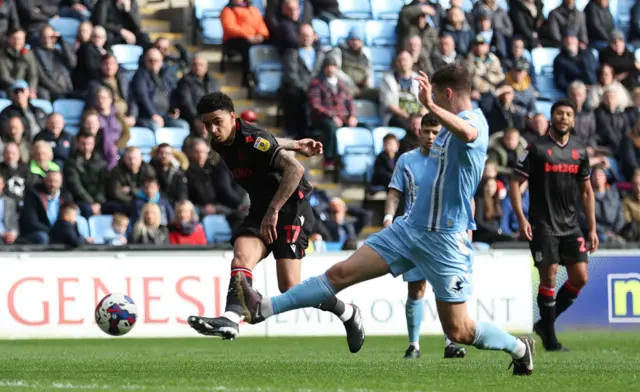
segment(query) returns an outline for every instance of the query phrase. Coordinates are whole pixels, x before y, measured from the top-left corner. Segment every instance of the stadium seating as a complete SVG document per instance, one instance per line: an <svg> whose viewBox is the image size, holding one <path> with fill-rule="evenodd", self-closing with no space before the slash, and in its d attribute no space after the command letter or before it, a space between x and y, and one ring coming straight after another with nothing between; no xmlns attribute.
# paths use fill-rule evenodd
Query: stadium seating
<svg viewBox="0 0 640 392"><path fill-rule="evenodd" d="M223 30L222 25L219 19L215 18L209 18L201 21L201 31L202 41L204 44L215 45L221 45L223 41Z"/></svg>
<svg viewBox="0 0 640 392"><path fill-rule="evenodd" d="M406 134L406 130L396 127L379 127L374 129L373 129L372 133L374 145L374 153L377 155L381 153L383 149L383 138L388 134L394 134L400 141Z"/></svg>
<svg viewBox="0 0 640 392"><path fill-rule="evenodd" d="M30 102L32 105L41 109L48 115L52 113L54 109L53 110L53 106L51 102L43 99L31 99Z"/></svg>
<svg viewBox="0 0 640 392"><path fill-rule="evenodd" d="M195 16L197 20L205 20L209 18L218 18L222 10L229 2L218 0L194 0L193 4Z"/></svg>
<svg viewBox="0 0 640 392"><path fill-rule="evenodd" d="M402 0L371 0L371 8L372 14L374 19L380 19L397 21L400 11L404 3Z"/></svg>
<svg viewBox="0 0 640 392"><path fill-rule="evenodd" d="M371 12L371 6L369 0L349 0L347 1L341 1L339 5L340 12L347 17L353 19L369 19L372 17Z"/></svg>
<svg viewBox="0 0 640 392"><path fill-rule="evenodd" d="M281 70L280 56L276 47L271 45L253 45L249 51L249 57L250 71L255 74L259 67L263 70Z"/></svg>
<svg viewBox="0 0 640 392"><path fill-rule="evenodd" d="M48 23L64 40L71 43L75 42L78 29L80 25L80 21L76 19L65 17L59 17L54 19L50 19Z"/></svg>
<svg viewBox="0 0 640 392"><path fill-rule="evenodd" d="M135 146L139 148L144 153L149 153L156 144L156 137L153 131L150 129L142 127L133 127L129 129L130 133L130 138L126 146Z"/></svg>
<svg viewBox="0 0 640 392"><path fill-rule="evenodd" d="M85 238L90 237L90 232L89 225L86 219L82 216L78 214L77 217L76 224L78 231L79 234Z"/></svg>
<svg viewBox="0 0 640 392"><path fill-rule="evenodd" d="M539 99L554 100L566 97L566 93L556 88L553 73L547 69L540 74L536 76L536 81L537 87L539 94Z"/></svg>
<svg viewBox="0 0 640 392"><path fill-rule="evenodd" d="M373 154L374 146L372 133L369 129L358 127L343 127L338 129L336 133L337 143L337 153L341 156L346 154L348 150L354 151L357 150L368 150Z"/></svg>
<svg viewBox="0 0 640 392"><path fill-rule="evenodd" d="M372 128L377 126L381 124L381 119L379 115L379 110L378 105L373 102L366 100L354 100L354 104L356 111L356 116L359 122L363 123Z"/></svg>
<svg viewBox="0 0 640 392"><path fill-rule="evenodd" d="M324 46L331 44L331 36L329 26L325 21L318 19L312 19L312 25L314 30L318 36L320 41L320 44Z"/></svg>
<svg viewBox="0 0 640 392"><path fill-rule="evenodd" d="M58 99L53 104L53 110L63 116L66 124L71 125L78 125L80 124L85 105L85 101L74 99Z"/></svg>
<svg viewBox="0 0 640 392"><path fill-rule="evenodd" d="M221 215L208 215L204 217L202 222L206 235L208 243L223 243L229 241L231 237L231 229L229 225L225 216Z"/></svg>
<svg viewBox="0 0 640 392"><path fill-rule="evenodd" d="M76 136L79 132L80 128L78 126L70 125L66 125L65 123L64 131L69 134L73 136Z"/></svg>
<svg viewBox="0 0 640 392"><path fill-rule="evenodd" d="M545 115L545 117L549 120L551 116L551 108L553 104L553 102L549 101L537 100L536 103L536 111Z"/></svg>
<svg viewBox="0 0 640 392"><path fill-rule="evenodd" d="M371 47L384 46L391 46L395 47L396 43L396 35L395 33L396 23L389 21L376 20L366 21L365 27L366 37L366 45Z"/></svg>
<svg viewBox="0 0 640 392"><path fill-rule="evenodd" d="M122 68L128 71L134 71L138 69L140 58L144 51L141 46L133 45L120 44L114 45L111 48L113 54Z"/></svg>
<svg viewBox="0 0 640 392"><path fill-rule="evenodd" d="M355 127L351 128L347 127L343 127L338 129L336 134L338 155L341 155L341 161L340 178L345 181L354 182L364 182L367 170L373 162L374 156L374 150L372 133L368 129Z"/></svg>
<svg viewBox="0 0 640 392"><path fill-rule="evenodd" d="M157 144L166 143L173 147L178 149L182 148L184 141L189 134L189 130L181 128L169 127L164 127L166 128L157 129L155 133L155 139Z"/></svg>
<svg viewBox="0 0 640 392"><path fill-rule="evenodd" d="M370 47L372 48L367 48L370 54L370 57L372 61L374 71L389 71L392 67L393 60L395 55L395 47Z"/></svg>
<svg viewBox="0 0 640 392"><path fill-rule="evenodd" d="M12 102L8 99L0 99L0 111L4 110L4 109L12 104Z"/></svg>
<svg viewBox="0 0 640 392"><path fill-rule="evenodd" d="M91 237L94 238L94 243L99 244L104 243L104 235L110 231L112 226L113 218L111 215L98 215L94 216L91 216L88 221L88 224Z"/></svg>
<svg viewBox="0 0 640 392"><path fill-rule="evenodd" d="M352 20L336 19L337 20L332 20L329 24L331 39L331 45L336 46L344 41L353 27L359 30L361 36L365 36L365 29L363 21L356 20Z"/></svg>
<svg viewBox="0 0 640 392"><path fill-rule="evenodd" d="M374 71L374 87L376 88L380 87L380 85L384 76L385 72L383 71Z"/></svg>
<svg viewBox="0 0 640 392"><path fill-rule="evenodd" d="M260 66L254 76L255 85L254 87L254 91L258 96L265 97L275 97L278 93L282 80L282 71L280 70L265 68Z"/></svg>
<svg viewBox="0 0 640 392"><path fill-rule="evenodd" d="M560 53L560 49L557 48L539 47L533 49L531 53L534 69L536 74L541 74L544 68L553 67L553 63L556 56Z"/></svg>

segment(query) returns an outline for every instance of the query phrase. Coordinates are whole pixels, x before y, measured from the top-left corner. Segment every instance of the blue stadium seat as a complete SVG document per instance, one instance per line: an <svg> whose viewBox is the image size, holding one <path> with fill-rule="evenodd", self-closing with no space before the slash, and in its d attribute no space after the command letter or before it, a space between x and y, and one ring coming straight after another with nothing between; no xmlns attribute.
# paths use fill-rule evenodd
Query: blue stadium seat
<svg viewBox="0 0 640 392"><path fill-rule="evenodd" d="M543 4L543 13L545 20L547 19L550 12L562 4L562 0L545 0Z"/></svg>
<svg viewBox="0 0 640 392"><path fill-rule="evenodd" d="M636 49L634 53L636 61L640 61L640 48Z"/></svg>
<svg viewBox="0 0 640 392"><path fill-rule="evenodd" d="M53 111L61 114L64 118L65 124L72 125L80 125L82 115L84 110L85 104L84 100L70 99L58 99L53 104Z"/></svg>
<svg viewBox="0 0 640 392"><path fill-rule="evenodd" d="M129 129L130 133L130 138L128 142L127 141L127 146L133 146L137 147L144 153L149 153L154 146L156 146L156 137L153 131L150 129L142 127L133 127Z"/></svg>
<svg viewBox="0 0 640 392"><path fill-rule="evenodd" d="M48 22L51 27L66 41L71 42L75 42L77 34L78 29L80 25L80 21L76 19L72 18L64 17L59 17L54 19L50 19Z"/></svg>
<svg viewBox="0 0 640 392"><path fill-rule="evenodd" d="M379 88L382 81L384 77L385 72L383 71L374 71L374 86L375 88Z"/></svg>
<svg viewBox="0 0 640 392"><path fill-rule="evenodd" d="M344 245L344 243L340 241L336 241L338 242L325 242L324 244L327 252L337 252L341 251Z"/></svg>
<svg viewBox="0 0 640 392"><path fill-rule="evenodd" d="M222 10L228 3L228 2L221 0L194 0L194 10L196 19L199 20L210 18L218 18Z"/></svg>
<svg viewBox="0 0 640 392"><path fill-rule="evenodd" d="M166 143L175 148L181 149L183 145L184 141L189 134L189 130L181 128L171 127L167 127L156 130L155 135L155 139L158 144Z"/></svg>
<svg viewBox="0 0 640 392"><path fill-rule="evenodd" d="M356 114L355 114L359 121L365 124L369 127L373 128L381 124L381 119L379 115L379 109L377 104L373 102L366 100L354 100L354 105L356 110Z"/></svg>
<svg viewBox="0 0 640 392"><path fill-rule="evenodd" d="M374 19L381 19L397 21L401 9L404 5L404 1L400 0L371 0L371 6L372 14Z"/></svg>
<svg viewBox="0 0 640 392"><path fill-rule="evenodd" d="M203 220L203 227L205 231L208 243L223 243L230 240L231 236L231 229L229 225L225 216L221 215L206 215Z"/></svg>
<svg viewBox="0 0 640 392"><path fill-rule="evenodd" d="M150 153L142 153L142 160L147 163L150 163L153 157L152 156Z"/></svg>
<svg viewBox="0 0 640 392"><path fill-rule="evenodd" d="M209 19L204 19L201 23L202 40L203 44L214 45L221 45L223 41L223 30L222 25L219 19L215 18L207 18Z"/></svg>
<svg viewBox="0 0 640 392"><path fill-rule="evenodd" d="M366 128L356 127L344 127L339 129L336 131L337 147L337 153L341 156L346 154L348 150L354 151L359 150L363 151L368 150L372 153L374 148L372 132Z"/></svg>
<svg viewBox="0 0 640 392"><path fill-rule="evenodd" d="M11 100L7 99L0 98L0 111L4 110L4 109L12 104Z"/></svg>
<svg viewBox="0 0 640 392"><path fill-rule="evenodd" d="M374 144L374 153L377 155L381 153L383 149L383 138L388 134L393 134L400 140L406 136L406 130L396 127L380 127L373 129L372 133Z"/></svg>
<svg viewBox="0 0 640 392"><path fill-rule="evenodd" d="M368 49L372 62L374 71L387 71L391 70L395 54L395 48L391 47L373 47Z"/></svg>
<svg viewBox="0 0 640 392"><path fill-rule="evenodd" d="M254 76L255 84L254 90L257 95L263 97L272 97L276 96L280 88L282 80L282 71L278 69L271 69L260 66Z"/></svg>
<svg viewBox="0 0 640 392"><path fill-rule="evenodd" d="M259 66L264 70L266 69L275 70L281 70L281 65L280 56L276 47L271 45L252 45L249 51L249 57L250 71L254 73L257 71Z"/></svg>
<svg viewBox="0 0 640 392"><path fill-rule="evenodd" d="M78 214L77 217L76 224L79 234L85 238L90 237L90 234L89 225L86 219L82 216Z"/></svg>
<svg viewBox="0 0 640 392"><path fill-rule="evenodd" d="M534 48L531 53L535 72L538 74L542 73L544 67L553 67L553 63L556 56L560 53L560 49L556 48L547 48L543 47L541 48Z"/></svg>
<svg viewBox="0 0 640 392"><path fill-rule="evenodd" d="M547 119L550 120L551 114L551 108L553 104L554 103L550 101L538 100L536 102L536 112L544 114Z"/></svg>
<svg viewBox="0 0 640 392"><path fill-rule="evenodd" d="M251 5L252 5L258 9L263 16L264 16L266 11L263 3L262 0L257 0L253 1Z"/></svg>
<svg viewBox="0 0 640 392"><path fill-rule="evenodd" d="M369 19L372 17L371 12L371 6L369 0L343 0L339 2L339 8L341 13L351 19Z"/></svg>
<svg viewBox="0 0 640 392"><path fill-rule="evenodd" d="M345 40L348 35L350 30L355 27L359 30L361 36L365 36L365 31L364 22L357 20L335 19L330 22L329 24L331 39L331 45L335 46L341 43Z"/></svg>
<svg viewBox="0 0 640 392"><path fill-rule="evenodd" d="M112 46L111 49L112 52L121 67L126 70L133 71L137 70L139 65L140 58L144 51L142 47L135 45L118 44Z"/></svg>
<svg viewBox="0 0 640 392"><path fill-rule="evenodd" d="M320 19L315 19L315 17L312 21L312 25L314 30L318 36L320 41L321 45L331 45L331 40L329 26L326 22Z"/></svg>
<svg viewBox="0 0 640 392"><path fill-rule="evenodd" d="M39 108L43 110L47 115L52 113L53 111L53 106L51 102L43 99L30 99L30 103L34 106Z"/></svg>
<svg viewBox="0 0 640 392"><path fill-rule="evenodd" d="M92 238L94 238L94 243L100 244L104 243L104 238L105 234L109 232L112 227L113 217L110 215L96 215L90 217L88 222L90 233Z"/></svg>
<svg viewBox="0 0 640 392"><path fill-rule="evenodd" d="M64 130L67 133L73 136L76 136L79 132L80 129L79 126L69 125L65 125Z"/></svg>
<svg viewBox="0 0 640 392"><path fill-rule="evenodd" d="M536 81L537 87L539 94L539 99L554 101L566 97L566 92L559 90L555 87L555 83L552 71L548 69L536 76Z"/></svg>
<svg viewBox="0 0 640 392"><path fill-rule="evenodd" d="M366 45L372 47L387 46L391 46L395 47L396 43L396 32L395 34L396 23L391 21L372 20L366 22L365 26L366 40Z"/></svg>

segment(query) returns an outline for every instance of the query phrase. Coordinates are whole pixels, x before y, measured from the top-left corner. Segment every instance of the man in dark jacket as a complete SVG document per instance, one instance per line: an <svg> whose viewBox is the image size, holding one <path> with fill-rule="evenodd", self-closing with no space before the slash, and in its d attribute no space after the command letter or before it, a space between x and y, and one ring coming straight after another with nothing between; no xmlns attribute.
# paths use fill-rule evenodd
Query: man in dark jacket
<svg viewBox="0 0 640 392"><path fill-rule="evenodd" d="M623 111L618 106L616 91L612 88L606 88L602 98L602 102L599 107L595 110L596 124L596 130L600 147L608 149L610 154L614 154L618 152L618 148L626 130L628 130L627 117Z"/></svg>
<svg viewBox="0 0 640 392"><path fill-rule="evenodd" d="M117 113L124 115L124 119L128 126L135 126L138 113L137 104L133 101L129 82L126 77L125 73L120 71L119 65L116 58L112 54L108 54L102 57L100 64L100 77L90 81L88 85L88 93L86 99L86 107L95 107L96 103L96 93L100 88L105 87L111 91L114 97L114 103Z"/></svg>
<svg viewBox="0 0 640 392"><path fill-rule="evenodd" d="M585 48L589 42L585 17L584 13L576 8L576 0L563 0L562 4L550 12L547 23L546 33L543 40L544 46L562 47L563 33L569 30L573 30L574 34L578 39L581 47Z"/></svg>
<svg viewBox="0 0 640 392"><path fill-rule="evenodd" d="M41 132L34 137L33 141L43 140L52 146L53 154L53 161L62 168L66 160L69 156L73 148L73 137L70 133L64 132L64 119L62 115L54 112L47 117L47 127Z"/></svg>
<svg viewBox="0 0 640 392"><path fill-rule="evenodd" d="M563 42L564 47L561 53L554 59L553 68L555 85L559 90L566 91L571 83L576 80L580 80L588 86L597 84L597 77L596 73L598 64L591 50L584 50L580 48L578 38L574 30L566 30Z"/></svg>
<svg viewBox="0 0 640 392"><path fill-rule="evenodd" d="M613 16L609 8L609 0L590 0L584 10L589 43L598 47L605 47L611 39L615 26Z"/></svg>
<svg viewBox="0 0 640 392"><path fill-rule="evenodd" d="M291 21L294 23L292 33L293 42L297 44L296 37L296 32L297 24L310 24L314 15L312 6L310 0L266 0L265 21L270 32L270 36L274 38L277 47L280 40L279 36L281 29L281 24L286 21Z"/></svg>
<svg viewBox="0 0 640 392"><path fill-rule="evenodd" d="M396 28L397 42L403 44L408 36L419 35L423 40L423 44L430 40L425 40L420 31L415 30L422 30L419 25L425 21L423 28L433 30L435 33L440 28L441 22L445 17L445 12L442 7L438 2L431 2L427 0L415 0L403 6L400 12Z"/></svg>
<svg viewBox="0 0 640 392"><path fill-rule="evenodd" d="M30 103L30 88L26 81L22 80L18 80L13 83L11 90L11 96L12 104L0 112L0 136L6 135L9 121L12 117L20 117L25 125L25 131L24 136L27 140L31 140L46 127L46 113L40 108L35 106Z"/></svg>
<svg viewBox="0 0 640 392"><path fill-rule="evenodd" d="M71 74L77 63L75 54L69 44L49 25L45 25L40 32L40 46L33 49L33 53L37 61L38 65L39 78L38 95L42 99L51 100L55 100L69 97L74 88L72 83Z"/></svg>
<svg viewBox="0 0 640 392"><path fill-rule="evenodd" d="M109 201L103 207L104 213L110 213L119 212L129 214L131 204L141 185L145 178L155 177L155 170L147 163L142 161L142 156L140 150L136 147L127 147L123 156L111 173L109 177L107 189L107 197Z"/></svg>
<svg viewBox="0 0 640 392"><path fill-rule="evenodd" d="M185 173L181 168L179 163L174 157L172 147L166 143L162 143L157 147L156 156L149 162L155 171L157 180L162 197L166 199L173 205L177 202L188 199L188 192L187 179Z"/></svg>
<svg viewBox="0 0 640 392"><path fill-rule="evenodd" d="M10 30L11 31L20 28L20 21L17 10L16 0L5 0L0 3L0 43L4 44L6 42L6 38Z"/></svg>
<svg viewBox="0 0 640 392"><path fill-rule="evenodd" d="M24 205L19 219L20 233L20 237L19 241L34 244L48 244L50 230L52 226L58 218L60 207L66 204L74 203L71 195L62 188L62 173L54 171L49 171L43 181L26 190Z"/></svg>
<svg viewBox="0 0 640 392"><path fill-rule="evenodd" d="M163 68L163 57L159 50L153 48L148 50L145 56L145 65L137 70L132 80L131 84L133 99L137 103L139 114L137 125L155 130L164 127L177 127L189 130L190 126L186 121L180 118L181 113L175 101L176 80L174 75Z"/></svg>
<svg viewBox="0 0 640 392"><path fill-rule="evenodd" d="M94 152L95 146L95 136L90 133L80 133L76 139L76 150L74 154L69 157L64 166L64 171L66 182L66 188L70 191L77 203L82 215L87 219L93 215L100 215L102 211L102 204L106 203L105 185L108 180L107 164L100 155Z"/></svg>
<svg viewBox="0 0 640 392"><path fill-rule="evenodd" d="M15 199L4 193L5 185L5 178L0 175L0 244L12 244L16 239L19 233L18 216L18 204Z"/></svg>
<svg viewBox="0 0 640 392"><path fill-rule="evenodd" d="M0 174L5 180L4 194L14 199L21 206L23 200L25 189L30 172L28 165L20 162L20 153L18 145L12 141L5 144L3 155L3 161L0 165Z"/></svg>
<svg viewBox="0 0 640 392"><path fill-rule="evenodd" d="M313 7L313 17L321 19L328 23L334 19L348 19L339 11L339 4L338 0L310 0Z"/></svg>
<svg viewBox="0 0 640 392"><path fill-rule="evenodd" d="M17 29L9 32L7 42L7 46L0 51L0 90L4 90L5 94L9 94L12 86L17 80L25 80L32 89L30 92L31 98L35 98L39 79L37 62L32 52L26 49L26 36L24 30Z"/></svg>
<svg viewBox="0 0 640 392"><path fill-rule="evenodd" d="M137 0L98 0L94 6L91 20L93 24L102 26L107 30L109 47L116 44L125 44L138 45L144 47L150 45L150 40L147 34L141 30L141 19L140 12Z"/></svg>
<svg viewBox="0 0 640 392"><path fill-rule="evenodd" d="M66 17L73 18L79 20L83 22L89 20L91 16L91 12L93 8L95 1L93 0L62 0L61 4L60 13L60 17Z"/></svg>
<svg viewBox="0 0 640 392"><path fill-rule="evenodd" d="M21 24L27 31L30 38L36 38L41 28L48 24L49 20L55 17L59 16L60 6L61 0L17 0L17 8L21 23Z"/></svg>
<svg viewBox="0 0 640 392"><path fill-rule="evenodd" d="M180 111L181 118L187 121L193 126L193 122L198 116L196 106L199 99L206 94L212 93L220 90L220 86L218 81L208 73L208 61L200 55L196 53L191 64L191 71L187 74L178 82L177 89L177 104Z"/></svg>

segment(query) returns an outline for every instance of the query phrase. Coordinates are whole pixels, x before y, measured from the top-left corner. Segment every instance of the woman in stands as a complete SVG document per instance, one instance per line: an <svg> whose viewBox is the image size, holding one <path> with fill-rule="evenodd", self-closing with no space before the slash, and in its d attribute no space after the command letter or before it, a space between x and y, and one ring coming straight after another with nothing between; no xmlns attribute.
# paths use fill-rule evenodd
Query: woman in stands
<svg viewBox="0 0 640 392"><path fill-rule="evenodd" d="M162 245L169 244L169 233L167 227L161 224L161 211L157 204L151 203L147 203L143 208L140 215L140 219L134 225L129 244Z"/></svg>
<svg viewBox="0 0 640 392"><path fill-rule="evenodd" d="M170 244L181 245L205 245L207 241L203 227L199 222L198 215L195 210L194 204L187 200L176 203L173 222L169 224L169 240Z"/></svg>

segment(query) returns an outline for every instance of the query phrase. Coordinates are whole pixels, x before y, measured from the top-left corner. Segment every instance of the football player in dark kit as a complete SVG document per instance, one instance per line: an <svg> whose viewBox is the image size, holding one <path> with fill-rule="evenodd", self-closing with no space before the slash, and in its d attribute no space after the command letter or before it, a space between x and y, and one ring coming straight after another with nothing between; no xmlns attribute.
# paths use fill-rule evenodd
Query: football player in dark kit
<svg viewBox="0 0 640 392"><path fill-rule="evenodd" d="M530 248L541 279L537 297L541 319L534 324L534 331L540 336L546 351L568 351L557 340L554 325L556 320L577 298L588 279L588 252L595 252L599 244L596 228L594 196L590 181L590 168L586 147L570 135L575 123L575 105L569 101L561 99L552 106L550 127L548 133L530 144L518 161L510 187L510 197L519 221L521 236L530 242ZM529 222L523 212L520 185L529 180L530 201ZM582 235L578 222L578 196L581 201L588 224L588 242ZM558 264L565 265L569 278L555 295L556 279Z"/></svg>
<svg viewBox="0 0 640 392"><path fill-rule="evenodd" d="M233 102L229 96L218 92L203 96L196 106L207 131L211 147L218 152L235 179L248 193L251 205L248 214L239 228L233 234L234 255L231 265L231 275L225 311L221 317L213 318L191 316L188 320L190 326L203 335L216 336L231 340L237 338L243 309L238 296L242 293L237 286L241 274L251 283L253 268L272 252L276 262L279 287L282 293L301 281L301 260L304 256L314 219L308 200L312 187L304 177L304 168L291 151L296 151L308 156L316 155L322 151L322 144L309 139L297 141L276 138L261 128L236 117ZM360 350L365 337L359 308L354 305L346 305L334 296L318 307L339 317L346 329L349 348L354 353Z"/></svg>

